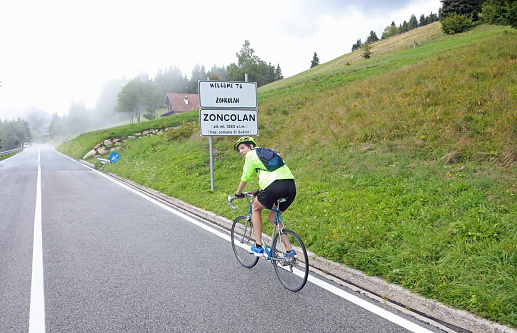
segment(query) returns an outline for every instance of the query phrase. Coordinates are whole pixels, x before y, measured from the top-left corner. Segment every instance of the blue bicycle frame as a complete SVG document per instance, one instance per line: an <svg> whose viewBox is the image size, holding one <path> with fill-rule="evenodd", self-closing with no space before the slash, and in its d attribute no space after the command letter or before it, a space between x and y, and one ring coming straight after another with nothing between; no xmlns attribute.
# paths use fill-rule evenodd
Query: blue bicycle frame
<svg viewBox="0 0 517 333"><path fill-rule="evenodd" d="M283 233L282 234L282 229L280 229L280 223L284 226L283 222L279 208L271 208L270 211L274 211L275 213L275 217L272 235L271 239L272 241L275 237L277 228L280 235L280 238ZM268 247L263 245L264 250L267 254L267 260L279 260L275 258L272 258L273 250L273 244L273 242L268 250ZM250 203L249 214L250 215L248 215L251 220L253 226L252 215L252 206ZM285 201L286 200L282 198L277 201L276 207L278 207L281 202Z"/></svg>

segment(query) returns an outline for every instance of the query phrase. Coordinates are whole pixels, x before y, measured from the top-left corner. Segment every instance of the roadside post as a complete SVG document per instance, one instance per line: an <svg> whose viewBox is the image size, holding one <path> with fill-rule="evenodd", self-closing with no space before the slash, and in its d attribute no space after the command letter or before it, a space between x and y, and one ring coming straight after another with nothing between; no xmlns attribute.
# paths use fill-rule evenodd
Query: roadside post
<svg viewBox="0 0 517 333"><path fill-rule="evenodd" d="M256 82L247 82L247 74L244 82L228 81L198 81L199 105L200 136L208 136L210 144L210 160L211 190L214 191L213 139L213 136L258 136L258 117L257 94L257 87Z"/></svg>

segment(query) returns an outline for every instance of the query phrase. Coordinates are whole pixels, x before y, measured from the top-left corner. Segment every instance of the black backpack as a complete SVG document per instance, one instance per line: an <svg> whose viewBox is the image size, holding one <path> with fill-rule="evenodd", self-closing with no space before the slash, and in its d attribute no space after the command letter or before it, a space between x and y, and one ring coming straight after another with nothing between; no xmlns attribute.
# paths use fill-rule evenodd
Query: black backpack
<svg viewBox="0 0 517 333"><path fill-rule="evenodd" d="M262 170L270 171L270 172L275 170L281 167L285 164L279 154L275 151L269 148L255 148L257 155L263 164L264 165L264 169ZM258 169L256 170L260 170L262 169Z"/></svg>

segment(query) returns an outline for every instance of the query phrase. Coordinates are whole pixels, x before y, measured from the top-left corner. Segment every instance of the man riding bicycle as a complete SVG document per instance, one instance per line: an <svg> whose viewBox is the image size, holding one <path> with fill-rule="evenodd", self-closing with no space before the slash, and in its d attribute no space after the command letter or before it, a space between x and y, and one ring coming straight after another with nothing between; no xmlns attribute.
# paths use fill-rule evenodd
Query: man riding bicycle
<svg viewBox="0 0 517 333"><path fill-rule="evenodd" d="M233 147L245 158L241 180L237 190L235 196L239 198L244 198L243 190L247 183L258 173L260 190L252 206L252 219L256 240L256 244L252 246L250 251L257 256L264 256L264 250L262 247L262 218L261 213L264 208L268 209L277 208L276 204L279 199L285 198L285 201L280 203L280 212L283 213L291 204L294 200L296 195L296 189L293 175L290 170L285 164L279 168L273 171L268 171L264 169L264 165L257 155L255 150L256 146L255 140L250 137L240 137ZM269 221L274 225L275 215L275 211L270 211L268 215ZM287 256L296 256L295 250L289 250Z"/></svg>

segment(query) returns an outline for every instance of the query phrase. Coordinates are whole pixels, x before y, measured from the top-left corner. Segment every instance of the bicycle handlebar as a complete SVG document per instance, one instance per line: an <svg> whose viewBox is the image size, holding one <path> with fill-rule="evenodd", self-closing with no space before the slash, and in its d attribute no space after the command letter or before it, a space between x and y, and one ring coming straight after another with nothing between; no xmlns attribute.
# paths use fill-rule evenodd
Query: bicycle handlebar
<svg viewBox="0 0 517 333"><path fill-rule="evenodd" d="M228 198L228 206L235 210L238 209L234 206L233 205L233 200L238 199L243 199L238 197L229 195ZM243 192L244 196L243 198L248 198L256 196L259 192L259 190L255 190L257 191L249 192Z"/></svg>
<svg viewBox="0 0 517 333"><path fill-rule="evenodd" d="M237 199L237 197L229 195L228 198L228 206L235 210L237 209L234 205L233 207L232 201L233 203L233 200Z"/></svg>

